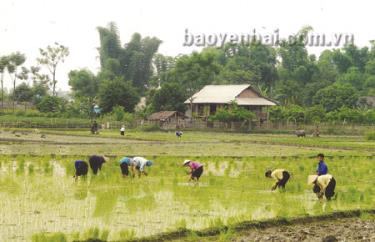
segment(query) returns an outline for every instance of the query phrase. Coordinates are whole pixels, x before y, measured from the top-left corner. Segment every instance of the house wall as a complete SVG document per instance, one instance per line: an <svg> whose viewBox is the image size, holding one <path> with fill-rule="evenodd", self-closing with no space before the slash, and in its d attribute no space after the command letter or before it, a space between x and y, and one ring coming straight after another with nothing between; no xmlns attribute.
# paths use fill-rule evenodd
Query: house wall
<svg viewBox="0 0 375 242"><path fill-rule="evenodd" d="M259 95L250 89L247 89L243 91L238 95L238 97L245 98L250 98L259 97Z"/></svg>

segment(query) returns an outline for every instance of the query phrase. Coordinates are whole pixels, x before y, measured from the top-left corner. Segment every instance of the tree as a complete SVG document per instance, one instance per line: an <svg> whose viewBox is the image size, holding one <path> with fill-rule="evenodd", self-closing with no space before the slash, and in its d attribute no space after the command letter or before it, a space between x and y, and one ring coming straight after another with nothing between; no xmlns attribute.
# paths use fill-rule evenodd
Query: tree
<svg viewBox="0 0 375 242"><path fill-rule="evenodd" d="M165 83L161 88L154 93L151 101L152 107L154 111L175 111L184 112L186 108L184 102L187 99L186 94L183 88L177 83Z"/></svg>
<svg viewBox="0 0 375 242"><path fill-rule="evenodd" d="M139 95L136 90L131 83L118 78L118 79L107 81L102 82L99 90L99 94L100 104L104 112L111 112L114 106L118 105L123 107L125 111L130 112L134 111L134 106L138 103L139 99Z"/></svg>
<svg viewBox="0 0 375 242"><path fill-rule="evenodd" d="M176 60L174 57L169 56L165 56L161 54L155 54L154 58L153 59L153 65L155 68L155 75L152 80L152 83L149 83L156 87L160 87L163 84L171 80L170 71L174 68Z"/></svg>
<svg viewBox="0 0 375 242"><path fill-rule="evenodd" d="M216 77L219 73L222 67L216 62L217 52L211 49L206 49L200 53L194 52L190 55L184 55L177 59L175 67L171 72L175 79L185 90L186 94L189 98L190 104L192 106L193 99L192 98L193 94L194 94L205 85L213 83L217 79Z"/></svg>
<svg viewBox="0 0 375 242"><path fill-rule="evenodd" d="M43 97L47 96L48 88L46 85L41 82L34 82L33 86L32 87L32 99L33 103L37 105L41 100Z"/></svg>
<svg viewBox="0 0 375 242"><path fill-rule="evenodd" d="M40 73L41 69L39 66L31 66L30 69L30 75L33 82L33 85L39 84L42 85L48 89L48 85L50 81L50 79L49 75Z"/></svg>
<svg viewBox="0 0 375 242"><path fill-rule="evenodd" d="M299 31L301 32L292 37L292 39L286 40L281 41L279 51L278 49L279 54L282 59L282 67L289 71L289 73L291 73L297 68L300 66L305 66L308 62L309 61L308 57L308 53L306 48L305 45L306 32L302 31L303 32Z"/></svg>
<svg viewBox="0 0 375 242"><path fill-rule="evenodd" d="M152 74L152 60L160 45L162 41L157 38L153 37L147 37L143 38L139 33L135 33L132 37L131 41L125 45L125 47L122 52L120 59L121 66L124 67L123 72L124 78L131 80L134 86L143 91L148 84Z"/></svg>
<svg viewBox="0 0 375 242"><path fill-rule="evenodd" d="M101 80L119 78L131 81L133 86L137 87L139 91L143 92L146 88L152 75L153 68L152 63L153 58L158 49L161 42L160 40L154 37L147 37L143 38L139 33L134 33L131 39L122 49L116 24L112 22L106 28L98 27L98 30L100 38L100 46L99 50L101 66L101 75L99 75ZM109 67L114 67L113 63L117 65L116 72L106 70ZM115 76L108 77L108 74L115 74Z"/></svg>
<svg viewBox="0 0 375 242"><path fill-rule="evenodd" d="M46 66L52 78L50 78L51 82L52 90L52 95L56 97L56 84L57 82L56 77L56 73L57 67L59 64L64 62L66 57L69 55L69 49L66 47L56 42L55 41L54 46L52 46L48 45L46 49L39 49L40 55L39 59L38 57L37 59L38 63L44 66Z"/></svg>
<svg viewBox="0 0 375 242"><path fill-rule="evenodd" d="M314 100L314 104L323 106L325 110L329 112L337 110L343 107L347 107L352 108L356 107L358 100L358 92L350 85L334 84L322 89L317 92L313 99Z"/></svg>
<svg viewBox="0 0 375 242"><path fill-rule="evenodd" d="M41 112L48 113L55 113L63 110L64 100L58 97L54 96L43 96L40 101L37 105L37 109Z"/></svg>
<svg viewBox="0 0 375 242"><path fill-rule="evenodd" d="M248 84L250 83L254 86L271 90L277 77L276 62L276 53L274 49L259 42L253 42L249 45L237 44L231 44L229 43L224 46L223 50L219 51L217 49L216 60L217 62L224 66L224 67L220 74L220 83L236 83L241 84L245 83Z"/></svg>
<svg viewBox="0 0 375 242"><path fill-rule="evenodd" d="M362 90L363 88L364 83L364 79L363 75L357 67L351 67L347 69L346 73L345 73L340 76L338 81L343 84L349 84L354 87L358 90Z"/></svg>
<svg viewBox="0 0 375 242"><path fill-rule="evenodd" d="M27 105L26 103L31 101L33 96L33 93L32 88L31 88L25 83L21 83L23 84L18 85L15 89L13 94L14 98L17 102L24 102L25 104L25 112L26 110Z"/></svg>
<svg viewBox="0 0 375 242"><path fill-rule="evenodd" d="M94 74L90 71L86 69L82 69L80 70L76 70L70 71L68 75L69 77L69 85L71 86L75 96L79 98L88 98L92 101L95 97L97 95L98 89L98 83L97 79Z"/></svg>
<svg viewBox="0 0 375 242"><path fill-rule="evenodd" d="M326 112L322 106L312 106L306 110L306 117L307 121L312 123L315 124L321 123L325 118Z"/></svg>
<svg viewBox="0 0 375 242"><path fill-rule="evenodd" d="M21 65L23 65L26 60L26 59L25 55L19 52L16 52L11 54L8 58L8 64L7 69L10 75L13 82L13 93L15 93L16 84L17 78L22 80L26 80L27 78L28 71L25 67L21 67L21 72L18 72ZM12 99L13 105L13 113L15 110L15 99L14 95Z"/></svg>
<svg viewBox="0 0 375 242"><path fill-rule="evenodd" d="M0 72L1 78L0 76L1 84L1 104L2 110L4 107L4 75L8 65L8 57L6 56L1 56L0 59Z"/></svg>
<svg viewBox="0 0 375 242"><path fill-rule="evenodd" d="M121 45L117 26L114 22L110 22L107 27L107 28L102 27L98 27L97 29L99 33L100 41L99 53L100 55L100 61L102 69L104 68L106 64L108 59L116 59L120 56L121 52Z"/></svg>

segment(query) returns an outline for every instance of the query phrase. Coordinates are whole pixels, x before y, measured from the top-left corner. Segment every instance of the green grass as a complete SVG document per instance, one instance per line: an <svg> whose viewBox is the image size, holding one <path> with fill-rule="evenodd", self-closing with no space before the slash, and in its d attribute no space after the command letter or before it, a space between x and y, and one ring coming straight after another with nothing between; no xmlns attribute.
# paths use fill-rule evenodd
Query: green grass
<svg viewBox="0 0 375 242"><path fill-rule="evenodd" d="M369 132L365 134L366 140L371 141L375 141L375 132Z"/></svg>

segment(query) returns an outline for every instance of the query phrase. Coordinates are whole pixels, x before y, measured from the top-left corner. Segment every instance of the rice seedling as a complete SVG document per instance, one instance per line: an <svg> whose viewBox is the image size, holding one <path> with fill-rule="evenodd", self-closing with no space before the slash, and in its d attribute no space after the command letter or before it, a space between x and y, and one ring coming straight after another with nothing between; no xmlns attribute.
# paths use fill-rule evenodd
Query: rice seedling
<svg viewBox="0 0 375 242"><path fill-rule="evenodd" d="M331 202L320 202L306 183L307 176L315 173L317 162L314 157L318 148L279 147L280 144L319 145L317 141L309 141L281 136L260 136L224 134L222 139L224 143L217 142L203 146L199 143L164 144L149 146L149 144L124 144L103 146L115 155L95 177L90 170L86 180L73 181L75 159L87 159L86 155L94 151L90 146L70 147L67 154L50 156L52 146L45 145L41 148L45 155L33 156L26 154L33 146L28 144L23 147L26 153L22 155L4 155L0 157L1 224L15 224L23 229L11 232L24 239L31 238L34 233L34 241L50 241L55 232L62 232L57 239L65 238L69 241L93 238L105 240L127 240L172 230L187 229L197 230L209 227L221 228L233 226L243 221L276 218L288 219L299 216L324 214L351 209L371 209L375 201L373 176L375 171L375 164L372 157L356 157L361 147L358 143L364 141L364 147L375 147L371 142L352 138L344 139L340 142L328 137L318 141L336 148L345 147L359 150L334 150L331 154L338 154L342 157L327 157L328 168L337 180L337 197ZM147 158L154 160L154 166L149 169L149 176L140 178L122 177L117 160L124 155L124 151L145 154ZM269 191L275 182L264 177L265 169L284 168L291 172L292 176L286 187L286 191ZM204 172L199 183L187 183L188 177L180 163L185 159L194 159L204 164ZM204 141L215 140L211 134L204 135L196 133L187 138L192 141ZM219 237L223 240L229 240L234 231L223 229ZM151 139L167 140L167 135L159 132L151 135ZM6 226L0 226L0 232L8 242L10 237ZM278 143L272 146L250 143L255 140ZM144 138L144 133L131 133L130 138ZM197 234L191 233L186 240L197 240ZM226 138L240 141L236 144L225 143ZM161 156L156 156L162 152L166 153ZM235 147L236 156L232 156ZM57 172L57 168L61 168L62 172ZM364 148L362 153L368 155Z"/></svg>

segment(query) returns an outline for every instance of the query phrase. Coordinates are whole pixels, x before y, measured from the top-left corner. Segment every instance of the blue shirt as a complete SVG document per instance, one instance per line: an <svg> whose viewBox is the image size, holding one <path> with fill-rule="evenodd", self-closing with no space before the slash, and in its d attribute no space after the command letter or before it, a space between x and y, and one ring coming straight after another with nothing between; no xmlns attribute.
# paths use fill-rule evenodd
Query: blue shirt
<svg viewBox="0 0 375 242"><path fill-rule="evenodd" d="M75 168L78 169L86 162L82 160L76 160L75 163Z"/></svg>
<svg viewBox="0 0 375 242"><path fill-rule="evenodd" d="M132 158L127 157L123 157L119 162L120 164L125 163L128 165L131 165L132 161Z"/></svg>
<svg viewBox="0 0 375 242"><path fill-rule="evenodd" d="M317 172L320 177L320 175L324 175L328 173L328 168L326 164L323 162L325 161L321 161L318 163Z"/></svg>

